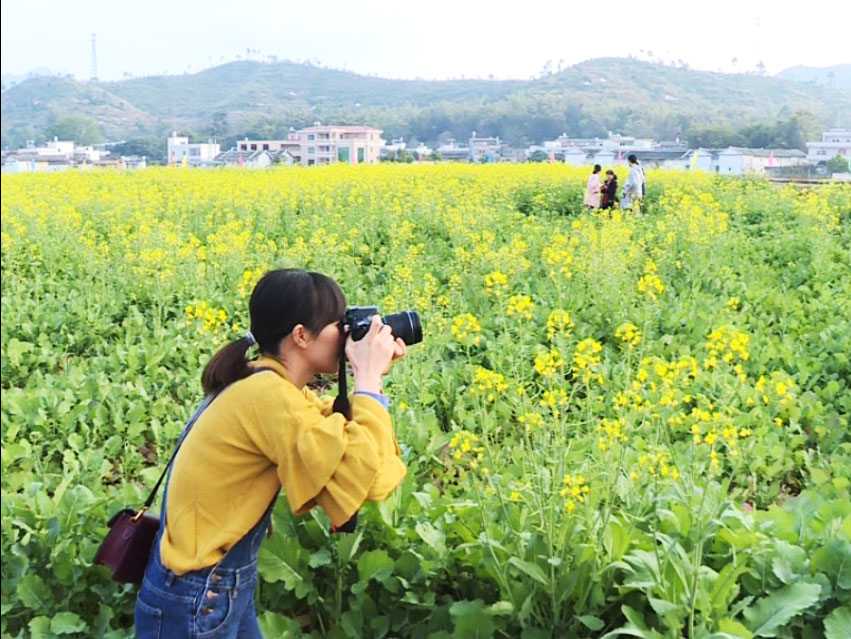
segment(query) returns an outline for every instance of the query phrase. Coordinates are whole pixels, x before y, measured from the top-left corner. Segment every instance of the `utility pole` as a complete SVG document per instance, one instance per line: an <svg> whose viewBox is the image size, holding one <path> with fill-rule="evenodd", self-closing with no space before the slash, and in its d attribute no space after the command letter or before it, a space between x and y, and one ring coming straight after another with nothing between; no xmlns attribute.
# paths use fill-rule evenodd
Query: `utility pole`
<svg viewBox="0 0 851 639"><path fill-rule="evenodd" d="M90 81L97 81L98 79L97 63L96 44L96 34L92 32L91 37L91 60Z"/></svg>

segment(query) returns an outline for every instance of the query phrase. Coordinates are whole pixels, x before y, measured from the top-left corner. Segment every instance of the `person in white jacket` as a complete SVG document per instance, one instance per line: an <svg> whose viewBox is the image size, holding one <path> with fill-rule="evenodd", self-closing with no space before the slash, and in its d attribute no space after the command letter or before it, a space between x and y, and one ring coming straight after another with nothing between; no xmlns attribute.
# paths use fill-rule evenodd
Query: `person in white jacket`
<svg viewBox="0 0 851 639"><path fill-rule="evenodd" d="M635 154L629 154L628 159L630 169L628 177L622 191L622 208L632 208L635 203L640 204L644 194L644 188L645 180L643 171L640 166Z"/></svg>

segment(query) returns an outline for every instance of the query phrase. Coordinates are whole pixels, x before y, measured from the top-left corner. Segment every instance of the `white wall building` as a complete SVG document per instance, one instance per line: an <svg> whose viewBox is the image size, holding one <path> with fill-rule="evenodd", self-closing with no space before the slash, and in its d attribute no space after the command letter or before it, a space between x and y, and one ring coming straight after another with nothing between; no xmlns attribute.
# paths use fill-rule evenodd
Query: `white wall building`
<svg viewBox="0 0 851 639"><path fill-rule="evenodd" d="M599 164L602 166L610 166L615 164L617 157L615 154L608 150L601 149L591 156L587 163L592 165L595 164ZM625 163L625 158L623 160Z"/></svg>
<svg viewBox="0 0 851 639"><path fill-rule="evenodd" d="M175 132L167 141L167 160L170 165L187 163L194 166L211 163L220 152L220 145L216 143L189 143L188 137L184 136L179 136Z"/></svg>
<svg viewBox="0 0 851 639"><path fill-rule="evenodd" d="M807 142L807 159L810 163L817 164L822 163L838 155L842 155L847 159L851 158L851 130L837 129L822 132L822 140L819 142Z"/></svg>
<svg viewBox="0 0 851 639"><path fill-rule="evenodd" d="M641 149L648 150L652 149L654 143L652 139L646 138L637 138L633 136L626 136L618 134L612 134L610 131L608 139L602 140L602 148L616 153L620 151L626 155L627 150L637 150Z"/></svg>
<svg viewBox="0 0 851 639"><path fill-rule="evenodd" d="M588 162L585 151L574 146L563 148L563 158L565 163L576 166L586 165Z"/></svg>
<svg viewBox="0 0 851 639"><path fill-rule="evenodd" d="M758 149L734 147L729 147L718 153L718 172L722 175L737 175L759 173L765 173L767 168L775 168L805 165L807 161L805 154L797 150L775 149Z"/></svg>

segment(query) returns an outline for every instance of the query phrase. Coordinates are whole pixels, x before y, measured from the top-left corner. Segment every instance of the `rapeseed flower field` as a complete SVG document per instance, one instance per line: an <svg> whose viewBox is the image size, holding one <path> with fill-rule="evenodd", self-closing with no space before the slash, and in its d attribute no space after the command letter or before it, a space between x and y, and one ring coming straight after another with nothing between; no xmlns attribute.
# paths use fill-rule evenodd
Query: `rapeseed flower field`
<svg viewBox="0 0 851 639"><path fill-rule="evenodd" d="M269 267L296 266L327 273L340 282L350 304L377 304L386 313L415 308L423 318L424 338L387 380L397 434L411 473L388 502L366 505L355 535L330 535L322 512L294 519L281 499L275 514L275 535L261 547L258 610L268 637L554 638L647 637L851 637L851 186L779 187L759 179L726 179L702 173L648 171L648 193L640 215L620 210L589 212L581 205L587 170L555 165L393 165L255 171L161 169L2 176L2 637L132 637L133 589L112 583L106 570L90 563L113 511L144 500L201 396L200 370L219 346L245 333L250 288Z"/></svg>

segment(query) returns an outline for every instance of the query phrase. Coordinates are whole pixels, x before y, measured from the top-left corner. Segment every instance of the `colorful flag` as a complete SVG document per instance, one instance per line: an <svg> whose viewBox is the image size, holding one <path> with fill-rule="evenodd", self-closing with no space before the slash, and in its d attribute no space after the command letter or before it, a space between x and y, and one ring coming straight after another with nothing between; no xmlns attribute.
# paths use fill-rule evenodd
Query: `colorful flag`
<svg viewBox="0 0 851 639"><path fill-rule="evenodd" d="M774 165L774 156L773 152L770 152L768 158L768 165L771 169Z"/></svg>
<svg viewBox="0 0 851 639"><path fill-rule="evenodd" d="M240 153L238 157L238 165L241 167L245 166L244 165L244 159L242 154Z"/></svg>
<svg viewBox="0 0 851 639"><path fill-rule="evenodd" d="M555 163L556 160L555 153L553 150L550 155L550 159L551 163Z"/></svg>
<svg viewBox="0 0 851 639"><path fill-rule="evenodd" d="M353 166L357 164L357 160L356 151L355 147L353 146L350 151L350 162Z"/></svg>
<svg viewBox="0 0 851 639"><path fill-rule="evenodd" d="M690 166L691 169L696 169L697 167L699 157L698 150L695 150L695 151L691 159Z"/></svg>
<svg viewBox="0 0 851 639"><path fill-rule="evenodd" d="M182 158L182 163L181 161L182 167L187 167L188 165L188 155L184 154Z"/></svg>
<svg viewBox="0 0 851 639"><path fill-rule="evenodd" d="M622 164L623 157L622 150L619 150L618 157L618 164Z"/></svg>

